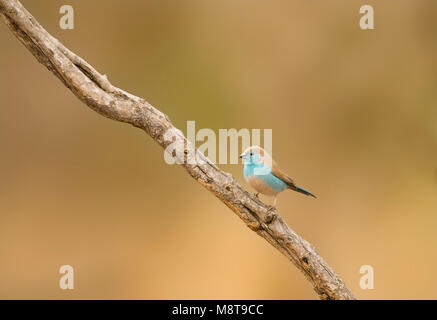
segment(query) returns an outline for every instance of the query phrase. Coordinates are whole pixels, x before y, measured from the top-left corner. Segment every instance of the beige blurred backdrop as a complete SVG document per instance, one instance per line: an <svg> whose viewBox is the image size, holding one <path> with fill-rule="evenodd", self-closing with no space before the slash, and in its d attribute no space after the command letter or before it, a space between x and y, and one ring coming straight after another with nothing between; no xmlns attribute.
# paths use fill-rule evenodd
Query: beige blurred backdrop
<svg viewBox="0 0 437 320"><path fill-rule="evenodd" d="M428 0L390 1L229 1L22 0L24 5L48 31L106 75L115 85L144 98L168 115L176 126L186 132L186 120L196 120L196 128L273 129L274 158L303 187L320 196L317 200L287 191L279 196L278 209L292 228L312 243L360 299L437 298L435 271L437 267L437 90L437 2ZM141 130L103 118L86 107L27 51L2 22L0 32L0 298L121 299L314 299L318 298L302 274L283 256L244 225L236 215L178 167L165 164L162 149ZM362 31L359 27L359 7L365 3L375 6L375 31ZM66 264L75 267L75 290L59 289L59 267ZM64 4L72 4L75 11L75 30L61 30L59 8ZM372 265L375 272L375 290L360 290L360 266ZM220 165L248 188L240 165Z"/></svg>

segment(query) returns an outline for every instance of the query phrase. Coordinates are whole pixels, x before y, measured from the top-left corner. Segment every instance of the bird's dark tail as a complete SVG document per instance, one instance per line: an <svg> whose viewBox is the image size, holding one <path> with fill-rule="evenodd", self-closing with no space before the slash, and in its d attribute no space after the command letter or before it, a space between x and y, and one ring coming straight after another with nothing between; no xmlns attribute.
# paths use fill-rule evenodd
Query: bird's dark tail
<svg viewBox="0 0 437 320"><path fill-rule="evenodd" d="M300 193L304 194L308 196L313 196L311 197L317 198L316 196L309 192L304 189L297 186L296 187L295 191L299 192Z"/></svg>

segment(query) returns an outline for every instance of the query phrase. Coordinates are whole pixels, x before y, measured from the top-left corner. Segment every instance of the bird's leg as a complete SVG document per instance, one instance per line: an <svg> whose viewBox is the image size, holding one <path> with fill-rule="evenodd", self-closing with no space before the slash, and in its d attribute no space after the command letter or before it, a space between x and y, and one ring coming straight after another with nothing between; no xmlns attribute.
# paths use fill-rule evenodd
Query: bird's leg
<svg viewBox="0 0 437 320"><path fill-rule="evenodd" d="M277 195L275 195L273 203L273 207L276 207L277 199Z"/></svg>

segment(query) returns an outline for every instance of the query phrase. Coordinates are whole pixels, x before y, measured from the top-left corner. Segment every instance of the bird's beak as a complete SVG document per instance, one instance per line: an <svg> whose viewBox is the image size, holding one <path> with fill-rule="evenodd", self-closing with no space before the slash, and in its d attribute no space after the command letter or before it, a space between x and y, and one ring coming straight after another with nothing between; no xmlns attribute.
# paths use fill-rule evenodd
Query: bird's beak
<svg viewBox="0 0 437 320"><path fill-rule="evenodd" d="M243 155L242 153L239 157L243 159L247 158L247 155L243 153Z"/></svg>

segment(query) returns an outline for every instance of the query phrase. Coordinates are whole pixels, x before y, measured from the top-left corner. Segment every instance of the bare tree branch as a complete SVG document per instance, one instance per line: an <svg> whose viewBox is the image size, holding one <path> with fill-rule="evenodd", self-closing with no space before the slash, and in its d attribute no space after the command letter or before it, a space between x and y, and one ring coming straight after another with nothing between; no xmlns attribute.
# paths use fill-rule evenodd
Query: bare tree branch
<svg viewBox="0 0 437 320"><path fill-rule="evenodd" d="M160 145L165 149L171 142L164 138L165 132L170 132L183 143L182 147L187 161L182 165L190 175L207 189L239 216L248 227L266 240L289 259L308 279L321 299L356 299L342 280L316 251L313 246L293 231L284 221L275 209L263 203L239 185L231 175L222 171L193 146L185 137L181 131L174 127L167 116L142 99L113 86L106 77L98 72L88 63L61 44L58 40L51 36L17 0L0 0L0 16L13 33L39 61L58 77L81 101L100 114L114 120L128 123L145 131Z"/></svg>

